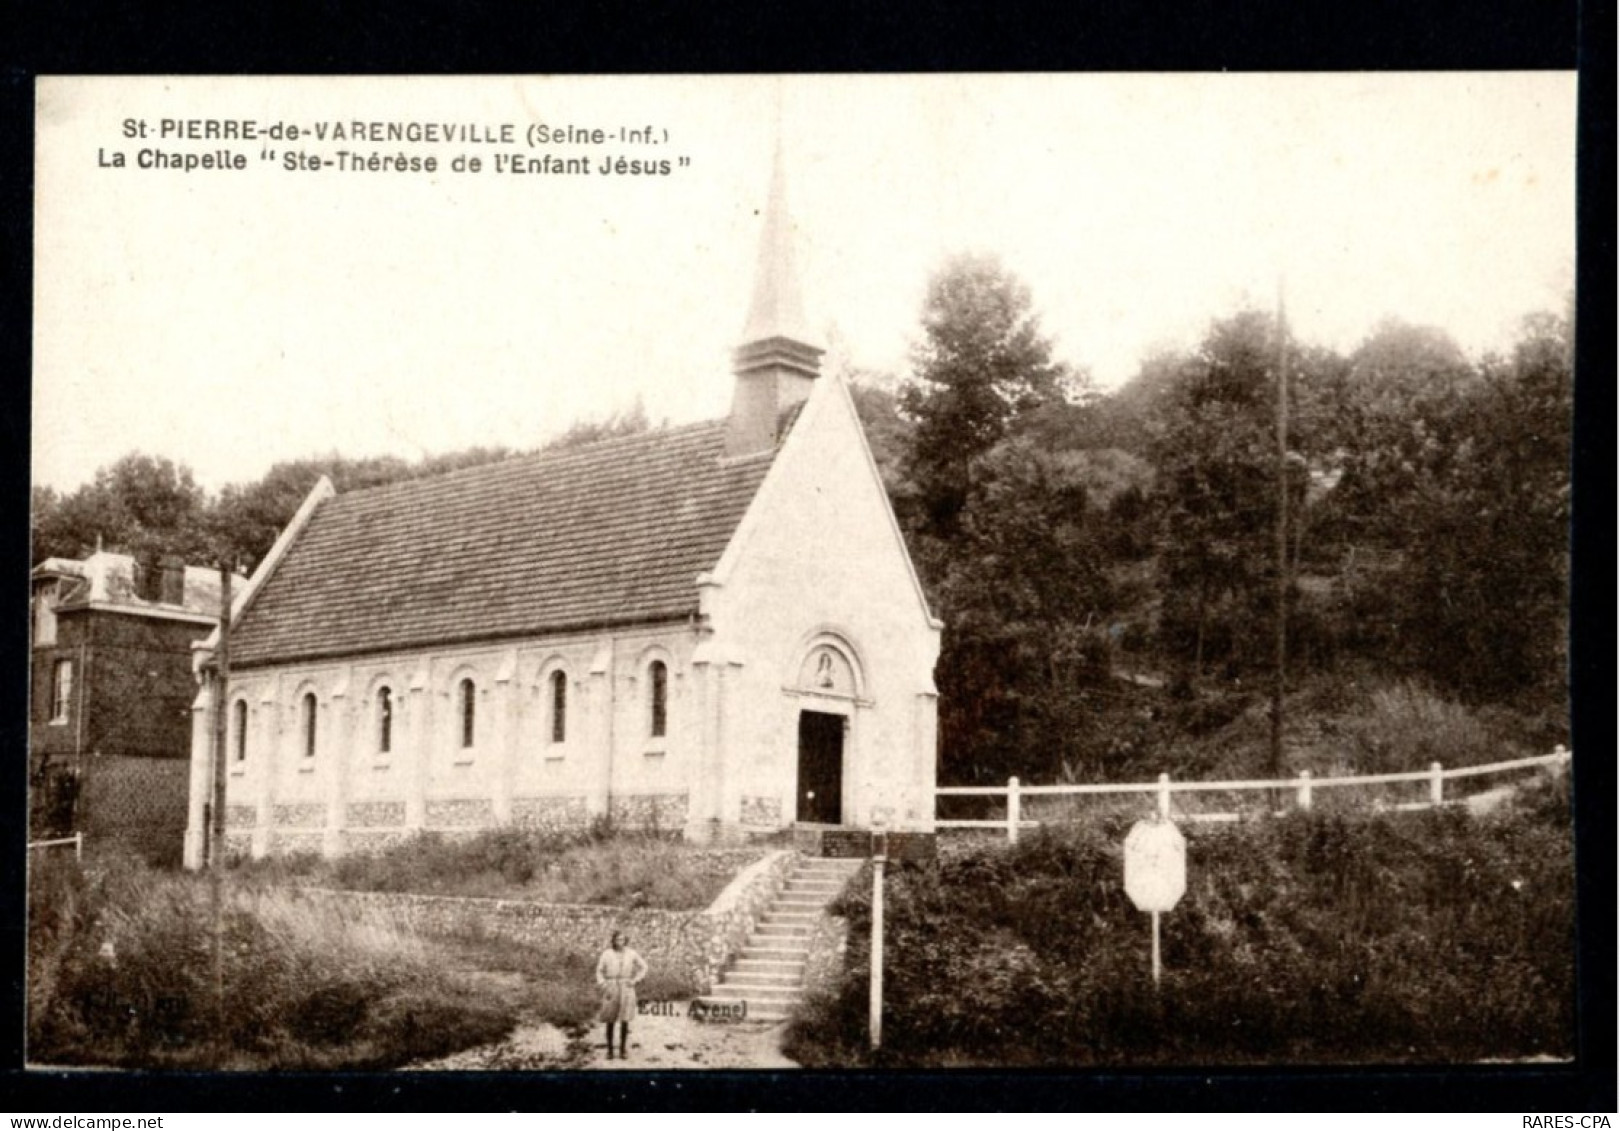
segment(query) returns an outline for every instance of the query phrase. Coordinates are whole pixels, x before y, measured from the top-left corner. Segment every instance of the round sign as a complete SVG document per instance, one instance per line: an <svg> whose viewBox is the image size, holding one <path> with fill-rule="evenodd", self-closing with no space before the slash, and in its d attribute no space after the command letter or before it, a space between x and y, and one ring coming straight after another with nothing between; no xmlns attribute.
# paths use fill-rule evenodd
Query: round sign
<svg viewBox="0 0 1620 1131"><path fill-rule="evenodd" d="M1174 823L1160 820L1142 820L1132 827L1124 843L1124 889L1139 910L1146 912L1165 912L1171 910L1186 890L1186 841Z"/></svg>

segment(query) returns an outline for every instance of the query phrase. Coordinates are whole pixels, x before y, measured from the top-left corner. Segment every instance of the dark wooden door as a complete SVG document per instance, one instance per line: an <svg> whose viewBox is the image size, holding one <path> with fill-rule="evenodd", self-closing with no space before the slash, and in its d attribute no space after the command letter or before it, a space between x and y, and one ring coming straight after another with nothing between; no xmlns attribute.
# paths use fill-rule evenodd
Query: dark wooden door
<svg viewBox="0 0 1620 1131"><path fill-rule="evenodd" d="M839 824L842 818L841 805L844 718L838 715L803 710L800 715L797 820L816 823Z"/></svg>

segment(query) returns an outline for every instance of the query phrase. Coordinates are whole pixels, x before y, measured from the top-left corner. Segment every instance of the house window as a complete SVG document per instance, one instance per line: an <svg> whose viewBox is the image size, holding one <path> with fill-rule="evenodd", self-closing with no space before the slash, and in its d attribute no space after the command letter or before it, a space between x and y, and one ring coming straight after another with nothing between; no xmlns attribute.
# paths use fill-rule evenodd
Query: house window
<svg viewBox="0 0 1620 1131"><path fill-rule="evenodd" d="M73 661L66 659L56 661L53 667L53 677L50 721L54 723L67 723L71 702L73 678Z"/></svg>
<svg viewBox="0 0 1620 1131"><path fill-rule="evenodd" d="M135 595L139 600L157 602L161 600L162 571L157 558L150 555L144 555L133 566Z"/></svg>
<svg viewBox="0 0 1620 1131"><path fill-rule="evenodd" d="M567 698L567 677L565 672L557 670L550 677L550 698L551 718L550 739L553 744L560 744L566 742Z"/></svg>
<svg viewBox="0 0 1620 1131"><path fill-rule="evenodd" d="M311 692L304 695L302 699L302 716L304 744L304 758L314 758L316 753L317 731L317 697Z"/></svg>
<svg viewBox="0 0 1620 1131"><path fill-rule="evenodd" d="M667 732L667 666L661 661L654 660L649 669L650 731L651 737L664 737Z"/></svg>
<svg viewBox="0 0 1620 1131"><path fill-rule="evenodd" d="M463 679L459 685L459 697L461 717L461 748L474 747L475 731L476 689L472 679Z"/></svg>
<svg viewBox="0 0 1620 1131"><path fill-rule="evenodd" d="M33 647L50 646L56 644L56 618L54 608L57 598L56 583L36 587L34 602L34 610L35 614Z"/></svg>
<svg viewBox="0 0 1620 1131"><path fill-rule="evenodd" d="M391 753L393 712L392 695L390 687L384 686L378 689L376 697L377 723L377 751L381 754Z"/></svg>
<svg viewBox="0 0 1620 1131"><path fill-rule="evenodd" d="M247 733L248 705L246 700L239 698L233 702L231 724L233 728L232 748L236 762L245 762L247 750Z"/></svg>

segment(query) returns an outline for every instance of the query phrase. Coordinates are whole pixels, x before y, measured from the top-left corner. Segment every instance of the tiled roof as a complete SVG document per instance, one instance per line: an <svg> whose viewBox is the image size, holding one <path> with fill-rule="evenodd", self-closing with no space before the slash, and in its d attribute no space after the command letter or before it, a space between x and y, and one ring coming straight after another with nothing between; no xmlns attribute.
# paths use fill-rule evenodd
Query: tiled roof
<svg viewBox="0 0 1620 1131"><path fill-rule="evenodd" d="M697 611L696 576L715 565L767 472L774 453L722 460L726 423L717 421L603 441L332 497L321 503L236 625L231 638L232 663L247 666L530 634L597 625L680 618Z"/></svg>

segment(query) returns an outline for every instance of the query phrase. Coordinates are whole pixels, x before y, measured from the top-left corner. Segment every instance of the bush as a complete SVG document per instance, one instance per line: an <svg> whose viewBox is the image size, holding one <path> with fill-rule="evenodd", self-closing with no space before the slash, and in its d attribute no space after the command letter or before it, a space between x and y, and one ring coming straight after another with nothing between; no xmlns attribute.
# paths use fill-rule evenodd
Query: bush
<svg viewBox="0 0 1620 1131"><path fill-rule="evenodd" d="M1371 692L1370 709L1345 721L1344 731L1355 772L1366 773L1396 772L1425 767L1436 760L1448 766L1483 763L1508 757L1473 709L1444 699L1413 682L1404 682Z"/></svg>
<svg viewBox="0 0 1620 1131"><path fill-rule="evenodd" d="M982 848L895 870L888 892L885 1049L878 1062L904 1066L1190 1064L1465 1061L1488 1057L1569 1056L1573 1049L1573 859L1568 825L1519 812L1484 818L1450 810L1385 816L1305 814L1241 825L1189 828L1189 889L1177 908L1163 917L1164 984L1156 993L1150 979L1149 920L1122 894L1120 845L1129 822L1117 819L1040 834L1013 848ZM843 900L853 925L844 978L833 997L814 1003L788 1033L788 1054L811 1066L864 1064L868 897L853 887Z"/></svg>

